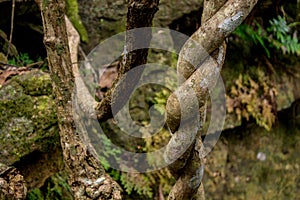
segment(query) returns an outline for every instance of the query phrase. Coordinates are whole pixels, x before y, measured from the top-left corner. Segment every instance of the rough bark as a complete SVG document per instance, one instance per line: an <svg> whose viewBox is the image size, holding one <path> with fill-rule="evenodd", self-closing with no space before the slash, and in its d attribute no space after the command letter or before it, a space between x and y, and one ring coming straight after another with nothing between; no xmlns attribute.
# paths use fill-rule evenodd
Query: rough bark
<svg viewBox="0 0 300 200"><path fill-rule="evenodd" d="M27 190L24 178L16 168L7 166L1 163L0 164L0 199L8 199L21 200L26 198Z"/></svg>
<svg viewBox="0 0 300 200"><path fill-rule="evenodd" d="M186 78L190 75L196 70L195 66L188 63L186 57L193 63L201 64L208 55L221 45L224 40L247 16L257 2L257 0L229 0L221 7L219 11L215 14L208 20L203 24L201 26L196 32L192 35L190 40L186 42L181 51L181 57L186 58L179 61L178 66L178 72ZM214 9L218 10L217 6L221 2L213 1L211 11L208 12L213 12ZM196 41L203 49L193 49L193 42L191 41ZM197 52L197 56L195 56L195 52Z"/></svg>
<svg viewBox="0 0 300 200"><path fill-rule="evenodd" d="M138 82L143 71L142 70L138 70L134 78L128 81L123 81L126 77L126 73L132 69L136 67L141 65L146 64L147 60L148 53L148 49L145 48L143 49L134 50L143 44L143 46L149 46L152 37L152 33L147 29L136 32L134 31L128 31L126 34L126 46L124 47L123 64L120 69L117 77L112 88L108 93L104 99L100 102L96 109L98 121L104 121L112 117L111 104L115 102L115 99L118 99L118 103L115 108L115 113L119 111L122 108L129 98L137 82ZM152 22L154 15L158 10L158 5L159 1L157 0L145 1L147 0L131 0L128 4L128 8L126 29L131 30L137 28L148 27L152 27ZM126 91L123 95L118 95L119 91Z"/></svg>
<svg viewBox="0 0 300 200"><path fill-rule="evenodd" d="M75 199L121 199L121 189L118 184L111 179L105 172L98 159L93 156L82 142L77 132L76 132L74 120L72 114L72 94L74 90L74 76L72 72L72 67L68 43L64 11L64 1L60 0L54 1L42 1L36 0L40 8L43 21L44 33L44 42L47 52L52 81L53 91L55 95L55 99L60 131L61 144L63 151L65 167L69 177L69 183L74 193Z"/></svg>

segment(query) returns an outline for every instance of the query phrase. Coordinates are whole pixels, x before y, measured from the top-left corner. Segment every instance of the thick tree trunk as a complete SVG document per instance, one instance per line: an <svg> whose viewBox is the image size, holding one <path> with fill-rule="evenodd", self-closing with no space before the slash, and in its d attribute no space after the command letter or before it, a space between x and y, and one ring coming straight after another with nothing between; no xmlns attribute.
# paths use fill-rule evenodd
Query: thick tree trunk
<svg viewBox="0 0 300 200"><path fill-rule="evenodd" d="M55 96L56 105L60 131L60 135L66 170L69 176L69 183L74 193L75 199L121 199L121 189L118 184L109 177L105 172L98 159L93 156L88 150L85 144L83 144L75 128L75 125L72 113L72 95L74 91L74 76L72 71L72 67L68 43L65 18L64 1L60 0L54 1L55 0L42 1L36 0L41 10L44 30L44 43L46 47L48 57L48 61L51 74L53 89Z"/></svg>

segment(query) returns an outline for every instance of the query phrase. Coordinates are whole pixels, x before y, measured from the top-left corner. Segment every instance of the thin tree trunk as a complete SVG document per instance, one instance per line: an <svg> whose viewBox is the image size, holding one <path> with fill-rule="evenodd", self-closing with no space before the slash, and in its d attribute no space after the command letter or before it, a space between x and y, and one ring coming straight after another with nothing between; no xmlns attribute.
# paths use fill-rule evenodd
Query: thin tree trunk
<svg viewBox="0 0 300 200"><path fill-rule="evenodd" d="M143 71L144 70L137 70L135 76L129 80L122 82L126 77L126 73L136 67L147 63L148 48L138 49L139 46L149 46L150 42L152 38L152 32L148 29L142 29L130 31L130 30L138 28L147 27L151 27L154 15L158 10L159 0L130 0L128 4L128 8L126 30L127 28L126 37L126 44L124 48L123 64L119 71L118 76L114 82L113 86L99 104L96 109L98 121L104 121L111 118L113 114L111 108L111 104L114 103L115 99L118 99L118 104L115 104L115 114L123 107L129 98L135 86L138 82ZM118 95L119 91L127 91L122 93L122 95Z"/></svg>
<svg viewBox="0 0 300 200"><path fill-rule="evenodd" d="M72 67L68 43L65 18L65 6L63 0L50 0L44 1L36 0L36 1L40 8L43 21L44 33L44 43L46 47L48 57L48 61L51 74L53 89L55 96L56 106L59 124L61 143L64 157L65 167L69 177L68 181L74 193L75 199L121 199L121 187L106 174L98 159L93 156L88 150L85 144L83 144L75 128L75 125L72 113L72 94L74 91L74 76L72 71Z"/></svg>

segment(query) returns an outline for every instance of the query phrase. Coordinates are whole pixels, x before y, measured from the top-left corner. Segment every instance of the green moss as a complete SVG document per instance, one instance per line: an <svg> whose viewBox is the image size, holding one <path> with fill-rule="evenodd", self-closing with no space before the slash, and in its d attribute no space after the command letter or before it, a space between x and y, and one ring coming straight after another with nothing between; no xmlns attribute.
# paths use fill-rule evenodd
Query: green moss
<svg viewBox="0 0 300 200"><path fill-rule="evenodd" d="M35 150L46 152L58 146L59 144L59 133L57 123L57 117L55 111L55 105L51 94L52 89L49 75L41 72L36 71L14 77L9 84L3 86L0 90L0 162L11 164L17 161L24 156Z"/></svg>
<svg viewBox="0 0 300 200"><path fill-rule="evenodd" d="M46 129L56 123L57 123L57 116L55 110L55 104L53 99L52 96L40 96L35 99L36 112L34 117L38 117L36 120L36 124L35 124L37 128ZM47 123L43 123L46 121L47 121Z"/></svg>
<svg viewBox="0 0 300 200"><path fill-rule="evenodd" d="M31 116L31 114L33 106L33 101L27 96L22 94L23 91L21 87L14 84L4 88L0 92L0 96L1 96L5 97L6 94L6 99L1 101L1 98L0 101L0 115L1 113L0 120L0 128L2 124L2 126L12 118L21 117L26 117L26 118ZM15 85L16 87L12 86Z"/></svg>
<svg viewBox="0 0 300 200"><path fill-rule="evenodd" d="M48 95L52 94L52 88L50 76L48 74L40 72L41 71L34 71L34 72L22 75L23 76L17 76L12 79L12 81L16 81L18 83L23 87L24 91L25 94L35 96L44 95Z"/></svg>
<svg viewBox="0 0 300 200"><path fill-rule="evenodd" d="M88 35L86 30L82 22L78 13L78 7L77 0L66 0L66 9L67 15L72 23L74 27L75 27L78 32L80 36L82 41L84 42L88 42Z"/></svg>

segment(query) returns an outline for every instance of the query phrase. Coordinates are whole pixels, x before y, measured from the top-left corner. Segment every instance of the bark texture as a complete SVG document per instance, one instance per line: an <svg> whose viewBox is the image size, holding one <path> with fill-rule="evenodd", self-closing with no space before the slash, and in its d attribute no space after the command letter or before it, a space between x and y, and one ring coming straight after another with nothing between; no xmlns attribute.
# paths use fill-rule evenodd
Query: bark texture
<svg viewBox="0 0 300 200"><path fill-rule="evenodd" d="M1 163L0 164L0 199L7 199L22 200L26 198L27 190L24 178L16 168L7 166Z"/></svg>
<svg viewBox="0 0 300 200"><path fill-rule="evenodd" d="M158 10L159 0L152 0L148 1L144 0L131 0L128 4L128 8L126 29L128 32L126 34L126 44L124 48L123 63L120 69L117 77L112 88L108 93L104 99L100 102L96 109L98 121L104 121L112 117L111 104L115 102L118 98L118 104L116 104L114 112L118 112L124 105L128 100L135 86L139 80L143 70L137 70L137 72L133 78L122 82L126 77L126 73L132 69L139 66L147 63L148 48L138 49L139 46L149 46L150 42L152 38L152 32L147 29L140 29L138 32L134 31L128 31L136 28L148 27L152 27L152 22L154 15ZM118 95L119 91L126 91L123 95Z"/></svg>
<svg viewBox="0 0 300 200"><path fill-rule="evenodd" d="M211 7L208 12L212 13L214 10L218 11L208 20L203 20L205 23L191 36L190 40L186 42L181 51L181 57L186 59L181 59L178 64L178 72L187 78L196 70L195 66L187 63L187 58L191 59L192 63L200 63L213 51L221 45L224 40L247 16L253 8L257 1L258 0L229 0L219 10L217 6L222 2L213 1L210 3ZM200 49L193 49L193 41L197 42L203 48L199 50ZM193 52L198 52L196 57Z"/></svg>
<svg viewBox="0 0 300 200"><path fill-rule="evenodd" d="M37 0L42 15L44 31L44 42L47 52L52 81L53 91L55 95L55 99L60 131L61 144L63 151L65 167L69 177L69 183L74 193L75 199L121 199L121 189L118 184L111 179L105 172L98 159L93 156L88 150L85 144L83 144L78 133L76 132L74 120L72 114L72 103L71 98L74 91L74 76L72 71L72 67L68 43L65 18L65 9L63 0L51 1L41 1Z"/></svg>

